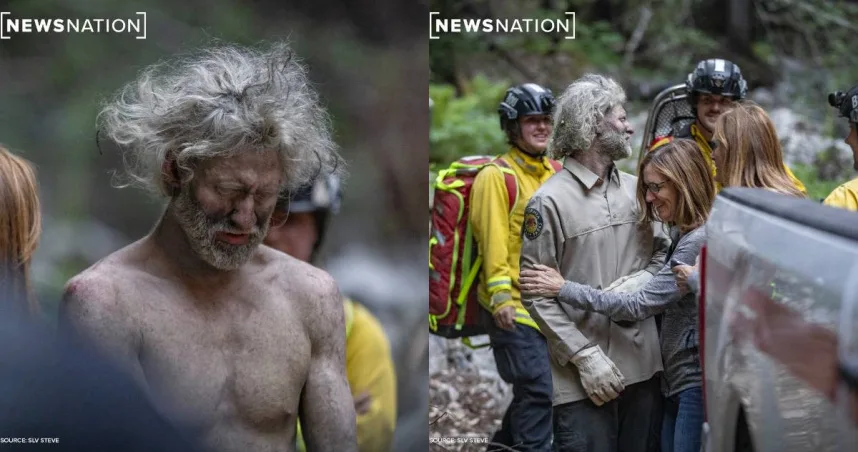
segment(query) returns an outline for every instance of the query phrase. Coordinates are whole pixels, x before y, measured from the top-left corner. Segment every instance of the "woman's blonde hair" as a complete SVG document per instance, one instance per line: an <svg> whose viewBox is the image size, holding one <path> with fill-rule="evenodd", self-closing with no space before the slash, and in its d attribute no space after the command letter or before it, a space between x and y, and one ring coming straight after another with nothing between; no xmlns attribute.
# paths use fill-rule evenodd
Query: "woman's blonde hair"
<svg viewBox="0 0 858 452"><path fill-rule="evenodd" d="M649 222L662 220L658 218L652 205L646 202L647 184L644 178L644 170L649 167L664 177L669 184L673 185L678 195L673 220L669 223L687 231L701 226L706 222L716 195L715 184L709 165L694 141L687 139L676 139L667 144L647 153L642 160L639 168L636 197L642 209L641 220Z"/></svg>
<svg viewBox="0 0 858 452"><path fill-rule="evenodd" d="M0 144L0 212L6 220L0 222L0 255L3 259L1 287L3 296L13 300L26 300L30 313L35 315L40 311L31 287L30 276L30 267L31 259L37 247L41 232L41 216L36 175L33 165L28 161L14 154Z"/></svg>
<svg viewBox="0 0 858 452"><path fill-rule="evenodd" d="M768 189L776 192L799 197L806 197L794 184L784 168L782 148L773 123L765 111L758 105L750 101L742 101L720 116L716 123L713 139L720 155L722 166L717 168L720 180L725 187L736 186Z"/></svg>

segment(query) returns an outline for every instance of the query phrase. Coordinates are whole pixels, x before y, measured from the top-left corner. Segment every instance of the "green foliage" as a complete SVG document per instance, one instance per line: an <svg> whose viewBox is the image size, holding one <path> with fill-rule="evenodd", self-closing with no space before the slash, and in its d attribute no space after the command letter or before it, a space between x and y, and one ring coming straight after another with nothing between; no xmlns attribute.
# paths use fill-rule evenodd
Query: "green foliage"
<svg viewBox="0 0 858 452"><path fill-rule="evenodd" d="M582 20L576 20L575 40L561 40L558 51L568 54L572 60L582 64L603 68L609 68L618 66L622 60L621 53L625 40L613 27L611 23L603 21L588 23Z"/></svg>
<svg viewBox="0 0 858 452"><path fill-rule="evenodd" d="M479 75L470 82L470 93L457 98L454 87L447 85L430 85L430 95L434 104L432 111L430 135L430 165L445 165L463 156L479 154L495 154L503 152L506 146L506 138L499 126L497 107L510 83L504 82L493 82Z"/></svg>
<svg viewBox="0 0 858 452"><path fill-rule="evenodd" d="M752 50L755 56L756 56L763 61L770 63L774 63L776 59L776 50L771 43L763 41L759 41L752 44Z"/></svg>
<svg viewBox="0 0 858 452"><path fill-rule="evenodd" d="M820 179L817 169L811 165L795 164L791 168L794 174L804 184L807 189L809 198L818 201L823 199L829 195L834 189L847 180L824 180Z"/></svg>

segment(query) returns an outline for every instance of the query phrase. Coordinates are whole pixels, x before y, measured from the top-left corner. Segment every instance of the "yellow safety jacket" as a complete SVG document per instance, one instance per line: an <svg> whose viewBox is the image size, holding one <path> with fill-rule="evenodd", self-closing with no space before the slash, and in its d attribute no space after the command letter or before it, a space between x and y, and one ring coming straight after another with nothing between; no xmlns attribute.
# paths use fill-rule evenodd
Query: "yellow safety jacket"
<svg viewBox="0 0 858 452"><path fill-rule="evenodd" d="M713 178L716 173L716 167L712 158L712 151L708 141L698 127L696 123L692 123L689 129L692 137L698 145L712 171ZM807 191L804 185L792 172L788 166L784 163L784 169L796 187L807 196ZM653 143L650 149L653 150L671 141L675 137L665 137ZM716 181L716 191L721 191L722 185Z"/></svg>
<svg viewBox="0 0 858 452"><path fill-rule="evenodd" d="M369 392L371 399L369 411L357 416L357 429L358 451L363 452L387 452L391 450L396 421L396 377L388 339L381 324L365 307L349 299L344 299L346 333L346 371L353 399L364 392ZM303 452L306 448L301 432L300 419L297 428L297 450Z"/></svg>
<svg viewBox="0 0 858 452"><path fill-rule="evenodd" d="M509 208L509 196L502 171L497 166L488 166L480 171L473 183L470 202L470 220L479 253L483 259L478 291L479 302L493 314L502 308L509 306L515 306L516 322L540 330L522 304L518 285L522 227L527 202L540 185L556 172L547 157L533 157L514 147L501 156L515 173L518 187L518 201L510 213Z"/></svg>
<svg viewBox="0 0 858 452"><path fill-rule="evenodd" d="M858 177L835 188L825 199L823 203L830 206L841 208L853 211L858 211Z"/></svg>

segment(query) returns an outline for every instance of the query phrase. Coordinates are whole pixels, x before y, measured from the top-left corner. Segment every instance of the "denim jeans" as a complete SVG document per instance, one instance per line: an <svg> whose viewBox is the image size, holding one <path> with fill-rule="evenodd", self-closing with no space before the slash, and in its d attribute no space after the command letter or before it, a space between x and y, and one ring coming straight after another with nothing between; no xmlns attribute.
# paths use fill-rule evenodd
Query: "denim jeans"
<svg viewBox="0 0 858 452"><path fill-rule="evenodd" d="M699 452L701 447L701 432L703 421L702 387L693 387L665 399L664 412L664 419L662 427L662 447L661 452Z"/></svg>
<svg viewBox="0 0 858 452"><path fill-rule="evenodd" d="M547 343L541 333L531 327L515 323L515 329L511 331L501 329L493 325L489 326L489 336L497 366L498 372L502 379L513 386L513 399L505 413L500 430L496 432L491 442L504 445L518 451L528 451L547 452L551 450L553 389ZM509 450L490 446L488 450Z"/></svg>
<svg viewBox="0 0 858 452"><path fill-rule="evenodd" d="M652 429L652 415L661 397L659 376L626 387L619 397L598 407L589 399L554 406L554 439L553 450L559 452L647 452L650 434Z"/></svg>

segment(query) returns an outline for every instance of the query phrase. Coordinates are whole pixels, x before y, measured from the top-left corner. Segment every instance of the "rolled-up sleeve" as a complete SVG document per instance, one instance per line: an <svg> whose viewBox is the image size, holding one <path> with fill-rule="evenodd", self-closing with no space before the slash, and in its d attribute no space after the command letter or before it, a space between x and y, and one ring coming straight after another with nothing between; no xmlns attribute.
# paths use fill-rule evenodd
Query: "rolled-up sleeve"
<svg viewBox="0 0 858 452"><path fill-rule="evenodd" d="M558 269L564 238L560 224L556 205L550 200L544 199L537 193L528 203L525 211L522 230L522 248L520 262L520 269L532 268L536 263ZM548 298L522 293L522 303L536 323L547 340L553 356L560 366L568 363L575 354L590 344L588 338L583 335L562 308L556 298Z"/></svg>

